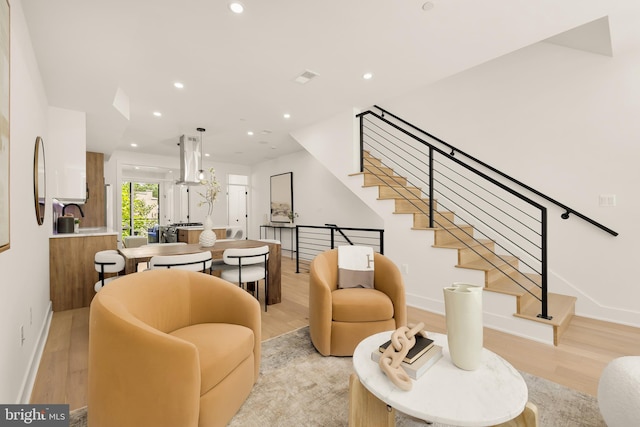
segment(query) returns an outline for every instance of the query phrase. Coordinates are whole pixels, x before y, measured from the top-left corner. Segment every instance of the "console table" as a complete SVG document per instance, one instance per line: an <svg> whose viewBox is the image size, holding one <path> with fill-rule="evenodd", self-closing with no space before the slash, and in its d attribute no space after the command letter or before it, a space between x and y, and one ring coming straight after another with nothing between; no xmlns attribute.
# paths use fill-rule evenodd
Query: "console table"
<svg viewBox="0 0 640 427"><path fill-rule="evenodd" d="M291 225L287 223L281 224L270 224L260 225L260 238L263 238L263 228L264 230L264 238L270 238L282 241L282 230L284 229L289 230L290 238L290 248L291 258L293 258L293 253L295 252L294 245L295 238L297 234L297 229L295 225ZM268 234L269 229L272 229L272 237L269 237Z"/></svg>
<svg viewBox="0 0 640 427"><path fill-rule="evenodd" d="M367 399L363 390L356 390L360 384L378 400L381 414L385 413L387 405L404 413L426 421L461 426L480 426L495 425L509 421L523 414L528 398L528 389L520 373L509 363L493 352L483 348L481 366L473 371L467 371L457 368L451 361L448 350L446 335L434 333L427 334L438 345L443 346L443 357L418 379L413 381L412 389L408 391L399 390L384 374L377 363L372 361L370 354L391 337L393 330L368 337L357 346L353 356L353 364L358 378L352 378L351 385L350 425L366 425L368 420L352 415L355 410L366 416L376 404ZM389 415L386 425L395 426L395 419ZM357 399L353 398L355 384Z"/></svg>

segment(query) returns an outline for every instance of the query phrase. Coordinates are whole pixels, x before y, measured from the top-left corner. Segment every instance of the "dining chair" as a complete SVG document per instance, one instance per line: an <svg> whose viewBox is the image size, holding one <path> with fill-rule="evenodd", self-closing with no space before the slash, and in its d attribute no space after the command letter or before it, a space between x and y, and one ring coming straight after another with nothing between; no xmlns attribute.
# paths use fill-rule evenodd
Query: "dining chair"
<svg viewBox="0 0 640 427"><path fill-rule="evenodd" d="M157 255L152 257L149 261L149 270L164 268L169 269L180 269L185 270L207 272L211 275L212 256L210 251L197 252L199 253L176 255Z"/></svg>
<svg viewBox="0 0 640 427"><path fill-rule="evenodd" d="M99 276L99 281L95 283L94 288L95 292L99 292L105 285L119 277L120 276L109 277L111 278L105 278L105 273L118 273L124 270L125 266L125 261L123 256L119 254L117 250L103 250L96 253L94 257L94 266Z"/></svg>
<svg viewBox="0 0 640 427"><path fill-rule="evenodd" d="M259 281L264 279L265 287L265 312L267 311L268 291L268 267L269 245L259 247L251 248L236 248L226 249L223 254L224 263L234 267L221 271L221 278L230 282L237 283L243 288L243 284L254 282L254 295L259 301Z"/></svg>

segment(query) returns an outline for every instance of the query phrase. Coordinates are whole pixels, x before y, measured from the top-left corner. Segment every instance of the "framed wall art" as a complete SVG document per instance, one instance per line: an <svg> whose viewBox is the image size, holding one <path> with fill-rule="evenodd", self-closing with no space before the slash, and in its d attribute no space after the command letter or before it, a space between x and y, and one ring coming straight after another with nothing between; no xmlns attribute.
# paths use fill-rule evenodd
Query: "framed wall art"
<svg viewBox="0 0 640 427"><path fill-rule="evenodd" d="M270 221L278 223L286 223L290 222L289 213L294 212L293 207L293 184L292 180L293 174L292 172L271 176L270 180Z"/></svg>
<svg viewBox="0 0 640 427"><path fill-rule="evenodd" d="M9 171L10 153L10 133L9 129L10 121L10 61L10 8L8 0L0 0L0 252L7 250L10 246L10 187L9 183L10 177Z"/></svg>

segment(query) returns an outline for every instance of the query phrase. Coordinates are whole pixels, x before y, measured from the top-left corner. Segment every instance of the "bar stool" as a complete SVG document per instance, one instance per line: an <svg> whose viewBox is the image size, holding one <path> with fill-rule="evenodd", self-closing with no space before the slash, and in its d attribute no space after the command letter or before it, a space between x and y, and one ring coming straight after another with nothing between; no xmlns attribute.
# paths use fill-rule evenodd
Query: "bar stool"
<svg viewBox="0 0 640 427"><path fill-rule="evenodd" d="M95 283L94 288L95 292L99 292L106 284L118 278L118 276L107 278L105 278L105 273L118 273L124 270L125 266L125 261L123 256L119 254L117 250L104 250L96 253L94 257L94 265L95 269L99 274L99 281Z"/></svg>

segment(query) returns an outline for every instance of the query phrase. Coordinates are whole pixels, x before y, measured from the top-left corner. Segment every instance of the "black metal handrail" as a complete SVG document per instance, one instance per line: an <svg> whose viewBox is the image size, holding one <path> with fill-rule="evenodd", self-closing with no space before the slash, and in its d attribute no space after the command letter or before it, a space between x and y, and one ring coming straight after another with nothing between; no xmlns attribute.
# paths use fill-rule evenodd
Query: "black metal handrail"
<svg viewBox="0 0 640 427"><path fill-rule="evenodd" d="M547 294L547 211L545 207L514 189L437 147L394 123L371 111L357 115L360 119L361 171L365 171L364 156L366 130L367 143L378 150L387 152L381 154L385 159L398 158L405 164L400 169L414 172L406 174L406 186L398 182L393 170L383 163L381 167L371 163L366 167L376 175L385 175L386 179L395 184L388 186L429 218L429 227L433 229L435 225L448 233L515 284L541 302L541 312L538 316L549 320ZM537 284L535 279L526 274L515 274L512 270L512 259L520 260L518 256L502 256L473 235L473 230L479 231L476 227L469 231L444 215L439 216L435 208L436 183L440 189L437 195L452 204L452 210L459 210L458 204L467 200L464 195L454 202L449 200L452 195L459 196L458 189L472 197L477 197L477 191L471 191L455 180L444 182L453 178L442 173L442 168L436 168L435 162L440 166L443 162L435 160L436 155L474 176L474 180L480 178L511 197L535 209L538 213L535 217L540 231L535 233L535 239L541 240L534 250L540 251L539 257L533 256L540 264L539 271L528 265L540 277L541 285ZM428 186L428 203L421 198L417 201L403 193L403 188L411 188L416 180ZM377 128L368 120L366 128L364 118L369 115L386 125L385 129ZM503 214L517 205L510 203L506 209L493 203L490 207ZM540 298L521 282L521 278L541 290ZM492 224L484 223L495 233L496 229ZM447 208L443 201L439 199L438 206ZM466 220L456 211L456 218ZM515 242L507 238L507 243L512 246ZM419 149L424 146L428 148L427 153ZM421 194L420 185L414 187ZM428 174L424 180L418 176ZM532 252L524 251L528 256L532 256ZM450 185L455 185L457 189L452 189ZM500 227L505 224L506 220L501 222ZM446 195L441 189L447 190ZM476 219L476 214L470 214ZM493 257L487 257L489 252Z"/></svg>
<svg viewBox="0 0 640 427"><path fill-rule="evenodd" d="M464 156L494 173L508 180L534 194L544 199L561 208L566 211L561 216L562 219L568 219L571 214L575 215L580 218L614 236L618 236L619 233L603 225L560 202L504 173L494 167L455 147L441 139L421 129L377 105L373 106L382 112L382 117L387 114L407 126L421 133L438 142L451 150L450 155L453 156L458 153ZM364 111L363 115L369 113Z"/></svg>
<svg viewBox="0 0 640 427"><path fill-rule="evenodd" d="M370 246L377 252L384 255L384 230L374 228L342 227L335 224L325 224L324 226L302 225L296 225L296 273L300 273L300 266L301 262L310 262L318 254L327 250L333 249L340 245L355 245Z"/></svg>

